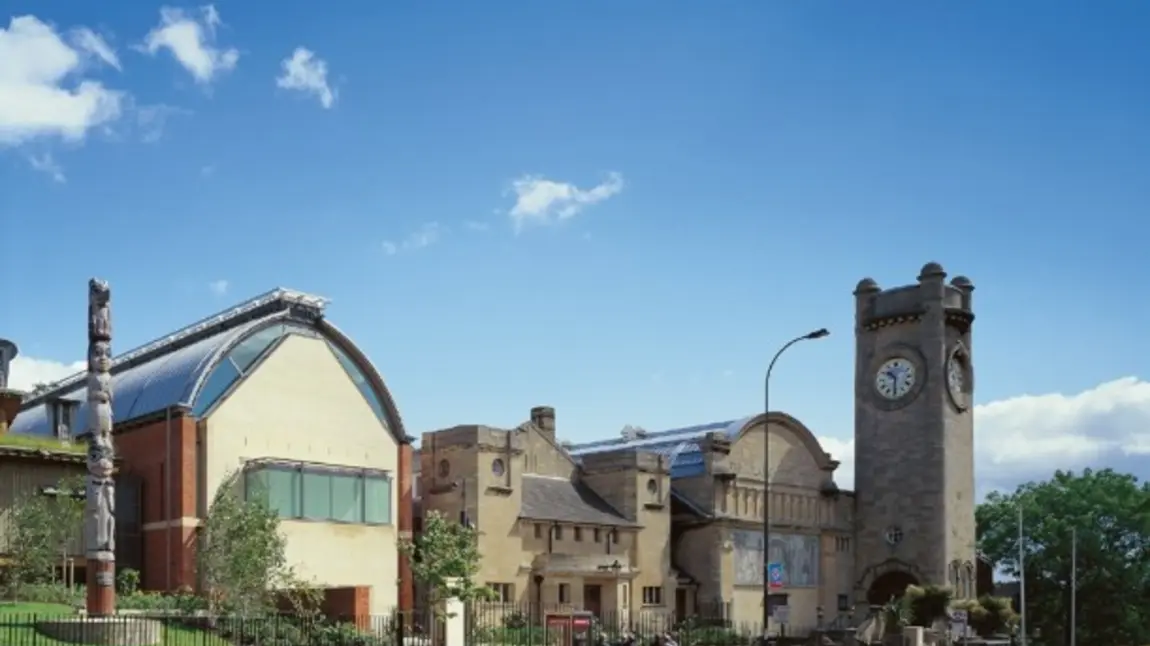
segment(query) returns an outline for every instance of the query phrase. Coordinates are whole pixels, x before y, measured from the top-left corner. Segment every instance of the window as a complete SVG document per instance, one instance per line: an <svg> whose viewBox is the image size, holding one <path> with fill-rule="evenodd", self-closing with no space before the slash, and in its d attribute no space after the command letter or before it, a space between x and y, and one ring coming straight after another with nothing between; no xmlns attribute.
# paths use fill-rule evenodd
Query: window
<svg viewBox="0 0 1150 646"><path fill-rule="evenodd" d="M611 529L611 542L614 544L618 544L619 538L618 531L617 529L613 529L612 531Z"/></svg>
<svg viewBox="0 0 1150 646"><path fill-rule="evenodd" d="M533 528L534 530L534 537L537 539L541 539L543 536L543 525L536 523Z"/></svg>
<svg viewBox="0 0 1150 646"><path fill-rule="evenodd" d="M622 589L622 607L626 610L629 606L629 584L623 584Z"/></svg>
<svg viewBox="0 0 1150 646"><path fill-rule="evenodd" d="M850 537L844 536L837 536L835 539L835 543L836 551L841 552L849 552L851 549L851 541Z"/></svg>
<svg viewBox="0 0 1150 646"><path fill-rule="evenodd" d="M558 586L558 603L570 603L570 588L569 584L564 583L560 583Z"/></svg>
<svg viewBox="0 0 1150 646"><path fill-rule="evenodd" d="M555 540L562 540L563 536L563 528L560 526L554 526L554 536Z"/></svg>
<svg viewBox="0 0 1150 646"><path fill-rule="evenodd" d="M658 492L658 485L657 481L653 478L652 478L647 481L646 487L649 494L654 495Z"/></svg>
<svg viewBox="0 0 1150 646"><path fill-rule="evenodd" d="M324 473L303 473L303 517L312 520L324 520L332 518L332 498L331 475Z"/></svg>
<svg viewBox="0 0 1150 646"><path fill-rule="evenodd" d="M379 476L365 476L364 481L364 522L371 524L388 524L392 522L391 512L392 498L391 494L392 484L390 478Z"/></svg>
<svg viewBox="0 0 1150 646"><path fill-rule="evenodd" d="M845 594L839 594L837 598L837 607L839 612L845 612L850 610L850 606L849 595Z"/></svg>
<svg viewBox="0 0 1150 646"><path fill-rule="evenodd" d="M514 603L513 586L509 583L498 583L488 582L487 587L495 592L495 601L502 603Z"/></svg>
<svg viewBox="0 0 1150 646"><path fill-rule="evenodd" d="M574 540L577 542L581 542L583 537L582 532L582 527L574 527Z"/></svg>
<svg viewBox="0 0 1150 646"><path fill-rule="evenodd" d="M391 481L388 476L306 467L273 466L250 469L245 473L245 495L247 499L261 501L283 518L363 524L391 524Z"/></svg>
<svg viewBox="0 0 1150 646"><path fill-rule="evenodd" d="M596 544L601 542L601 530L598 528L593 528L593 540Z"/></svg>
<svg viewBox="0 0 1150 646"><path fill-rule="evenodd" d="M344 352L330 343L327 345L335 355L340 363L378 419L386 425L388 423L381 400L377 396L372 385L366 376Z"/></svg>
<svg viewBox="0 0 1150 646"><path fill-rule="evenodd" d="M642 589L642 602L644 606L663 606L663 591L661 587L653 586L649 586Z"/></svg>
<svg viewBox="0 0 1150 646"><path fill-rule="evenodd" d="M331 518L340 522L362 523L364 519L364 489L360 476L334 475L331 478Z"/></svg>

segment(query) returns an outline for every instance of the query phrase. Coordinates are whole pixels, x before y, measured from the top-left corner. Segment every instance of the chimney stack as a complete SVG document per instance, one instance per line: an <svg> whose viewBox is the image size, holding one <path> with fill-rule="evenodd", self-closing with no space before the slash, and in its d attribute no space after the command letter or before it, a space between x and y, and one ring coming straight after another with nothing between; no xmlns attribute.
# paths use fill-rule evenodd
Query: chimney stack
<svg viewBox="0 0 1150 646"><path fill-rule="evenodd" d="M555 412L554 408L547 406L537 406L531 409L531 422L545 434L554 440L556 431L555 418Z"/></svg>
<svg viewBox="0 0 1150 646"><path fill-rule="evenodd" d="M11 362L18 354L18 347L13 343L5 339L0 339L0 435L5 434L14 420L22 402L23 394L17 391L8 389L8 380Z"/></svg>

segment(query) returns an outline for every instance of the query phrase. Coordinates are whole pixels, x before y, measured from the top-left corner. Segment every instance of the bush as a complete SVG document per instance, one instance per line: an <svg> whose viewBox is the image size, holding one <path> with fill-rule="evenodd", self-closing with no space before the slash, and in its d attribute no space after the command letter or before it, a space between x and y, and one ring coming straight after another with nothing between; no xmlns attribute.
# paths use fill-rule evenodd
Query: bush
<svg viewBox="0 0 1150 646"><path fill-rule="evenodd" d="M910 615L909 620L912 625L930 627L938 620L944 620L948 619L953 596L952 590L945 586L932 585L922 586L912 585L907 587L902 600L907 604Z"/></svg>
<svg viewBox="0 0 1150 646"><path fill-rule="evenodd" d="M8 592L12 599L27 603L60 604L74 606L83 603L85 596L85 586L69 587L59 583L39 583L37 584L23 584Z"/></svg>

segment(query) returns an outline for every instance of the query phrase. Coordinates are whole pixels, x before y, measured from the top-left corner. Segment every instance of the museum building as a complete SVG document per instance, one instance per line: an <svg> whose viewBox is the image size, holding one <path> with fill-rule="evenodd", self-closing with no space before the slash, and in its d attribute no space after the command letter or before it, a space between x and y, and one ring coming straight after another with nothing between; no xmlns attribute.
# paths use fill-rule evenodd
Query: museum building
<svg viewBox="0 0 1150 646"><path fill-rule="evenodd" d="M780 411L654 433L627 427L616 437L576 444L562 441L552 407L534 407L528 421L509 429L470 424L424 434L419 454L417 515L433 509L474 523L480 532L482 560L480 576L506 603L579 608L626 622L709 614L746 624L759 624L766 603L773 630L785 624L795 631L854 621L914 583L951 585L959 598L971 598L990 585L990 574L975 553L971 336L973 284L962 276L945 283L946 274L937 263L927 263L914 284L881 290L872 279L861 280L855 291L855 491L840 490L833 477L839 465L801 421ZM765 600L763 578L770 564L773 573ZM770 541L764 540L763 521L770 515Z"/></svg>
<svg viewBox="0 0 1150 646"><path fill-rule="evenodd" d="M232 487L243 496L262 498L281 515L289 563L303 579L336 593L347 614L380 614L412 606L411 575L398 541L410 533L412 442L380 374L356 344L327 319L325 298L278 288L116 357L112 369L114 436L118 465L116 553L119 566L139 569L143 589L158 591L197 589L194 551L197 532L220 487ZM8 433L66 440L83 433L87 412L85 372L46 386L24 400ZM37 468L42 480L57 473Z"/></svg>

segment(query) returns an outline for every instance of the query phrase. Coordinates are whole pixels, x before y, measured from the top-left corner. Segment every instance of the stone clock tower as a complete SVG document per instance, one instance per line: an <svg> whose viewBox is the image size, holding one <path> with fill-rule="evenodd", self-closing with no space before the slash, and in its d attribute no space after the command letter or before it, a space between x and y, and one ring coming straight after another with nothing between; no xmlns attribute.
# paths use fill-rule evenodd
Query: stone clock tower
<svg viewBox="0 0 1150 646"><path fill-rule="evenodd" d="M958 599L975 596L975 546L971 337L973 284L966 277L956 277L947 284L945 270L933 261L922 267L917 284L883 290L870 278L860 281L856 289L855 447L856 455L855 560L856 604L883 604L911 583L951 585Z"/></svg>

